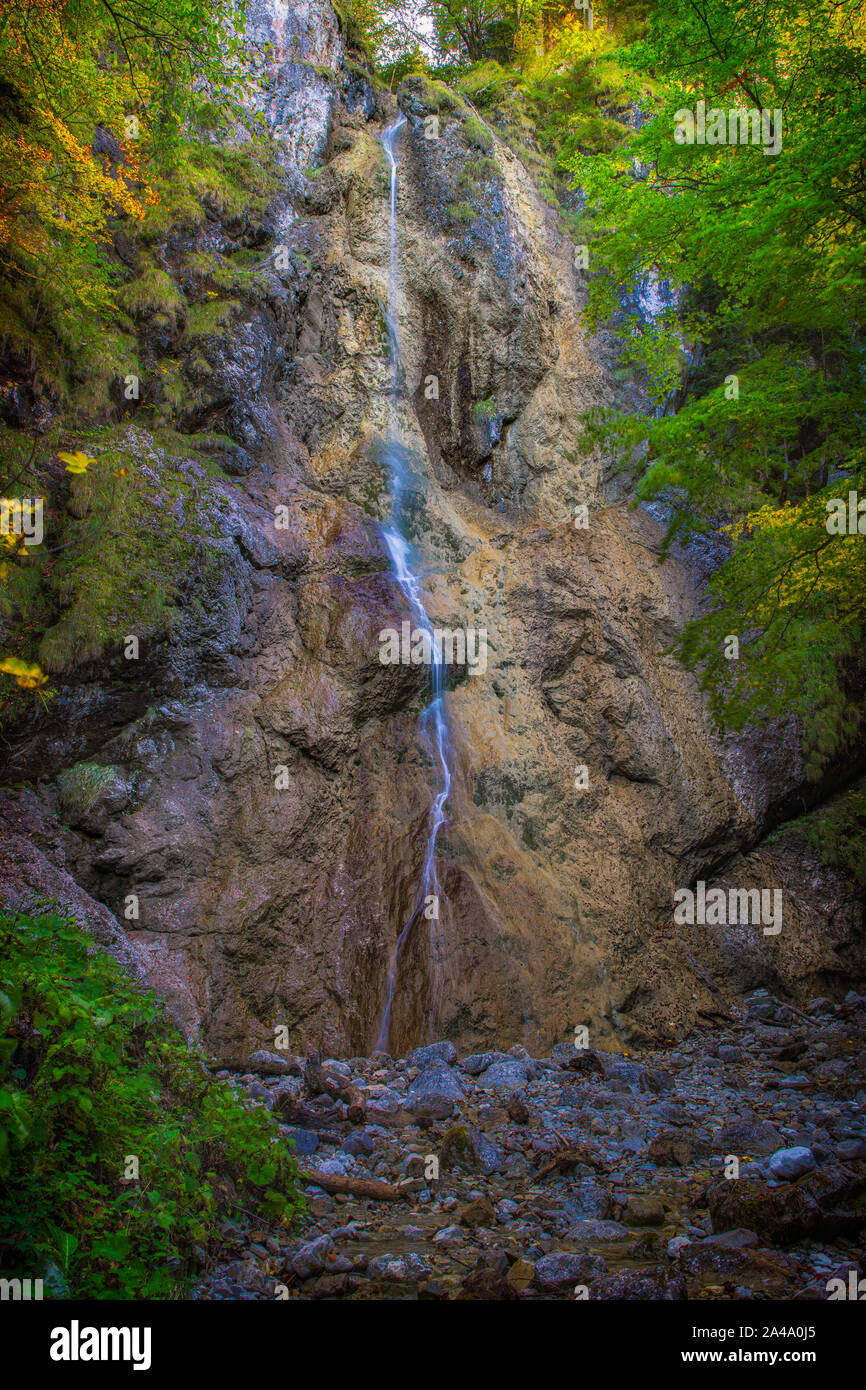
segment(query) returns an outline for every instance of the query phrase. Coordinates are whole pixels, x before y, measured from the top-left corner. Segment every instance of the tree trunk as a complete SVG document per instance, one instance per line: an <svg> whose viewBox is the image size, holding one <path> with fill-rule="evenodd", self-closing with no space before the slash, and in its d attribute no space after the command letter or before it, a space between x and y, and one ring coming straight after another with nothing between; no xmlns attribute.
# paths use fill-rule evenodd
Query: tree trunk
<svg viewBox="0 0 866 1390"><path fill-rule="evenodd" d="M340 1175L299 1172L299 1178L303 1181L316 1185L328 1192L341 1193L383 1201L398 1201L409 1193L393 1185L379 1180L356 1178Z"/></svg>

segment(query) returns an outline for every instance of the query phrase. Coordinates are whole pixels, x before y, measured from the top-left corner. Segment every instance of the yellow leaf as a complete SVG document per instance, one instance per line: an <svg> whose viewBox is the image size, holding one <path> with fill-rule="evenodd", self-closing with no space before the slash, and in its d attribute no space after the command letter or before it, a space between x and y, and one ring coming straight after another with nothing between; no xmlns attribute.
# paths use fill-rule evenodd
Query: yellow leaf
<svg viewBox="0 0 866 1390"><path fill-rule="evenodd" d="M74 453L59 452L58 457L67 464L66 472L73 474L81 474L85 473L90 465L96 462L95 458L89 456L79 449Z"/></svg>
<svg viewBox="0 0 866 1390"><path fill-rule="evenodd" d="M8 657L0 661L0 671L13 675L19 687L27 689L36 689L45 684L48 678L37 664L30 664L14 657Z"/></svg>

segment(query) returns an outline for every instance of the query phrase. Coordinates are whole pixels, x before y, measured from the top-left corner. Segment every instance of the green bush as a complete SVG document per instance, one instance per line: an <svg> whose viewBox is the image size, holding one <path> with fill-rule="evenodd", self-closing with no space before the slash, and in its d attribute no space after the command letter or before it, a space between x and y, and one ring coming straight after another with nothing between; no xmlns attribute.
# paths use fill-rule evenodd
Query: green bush
<svg viewBox="0 0 866 1390"><path fill-rule="evenodd" d="M461 171L458 181L459 185L468 189L472 192L478 192L480 187L491 180L501 180L501 173L495 160L483 156L468 160Z"/></svg>
<svg viewBox="0 0 866 1390"><path fill-rule="evenodd" d="M819 851L825 861L846 871L861 888L866 886L866 789L862 785L848 791L828 806L821 809L808 818L808 837Z"/></svg>
<svg viewBox="0 0 866 1390"><path fill-rule="evenodd" d="M180 1297L209 1247L218 1245L218 1224L242 1207L270 1223L286 1225L301 1201L295 1185L296 1167L268 1111L240 1098L229 1083L213 1080L199 1055L189 1049L153 994L143 992L75 922L48 910L40 916L0 914L0 1272L6 1277L41 1277L55 1296L111 1299ZM138 1181L123 1180L129 1155L138 1158Z"/></svg>
<svg viewBox="0 0 866 1390"><path fill-rule="evenodd" d="M494 143L492 134L479 118L472 114L468 114L464 122L464 132L467 142L480 148L488 153L493 150Z"/></svg>
<svg viewBox="0 0 866 1390"><path fill-rule="evenodd" d="M467 226L474 221L477 215L476 212L468 201L461 200L449 205L448 212L451 220L458 225Z"/></svg>

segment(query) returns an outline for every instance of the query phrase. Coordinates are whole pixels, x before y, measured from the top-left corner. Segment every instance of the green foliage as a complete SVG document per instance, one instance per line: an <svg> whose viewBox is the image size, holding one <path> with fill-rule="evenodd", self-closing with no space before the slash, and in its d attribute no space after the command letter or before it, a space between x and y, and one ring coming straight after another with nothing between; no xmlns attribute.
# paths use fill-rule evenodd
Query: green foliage
<svg viewBox="0 0 866 1390"><path fill-rule="evenodd" d="M116 775L115 767L92 763L79 763L61 773L57 779L57 783L61 805L64 810L73 809L80 811L86 811L92 806L106 786L110 784Z"/></svg>
<svg viewBox="0 0 866 1390"><path fill-rule="evenodd" d="M243 5L226 0L142 0L134 6L98 0L8 0L0 29L0 278L24 292L31 329L41 317L49 317L70 340L86 329L93 312L112 307L115 271L104 250L112 218L119 215L139 221L159 194L155 186L159 171L171 165L181 132L196 124L200 108L203 122L244 119Z"/></svg>
<svg viewBox="0 0 866 1390"><path fill-rule="evenodd" d="M487 59L456 75L456 86L519 157L547 201L559 210L575 238L585 242L586 236L575 214L568 210L571 162L578 153L608 153L622 144L628 132L613 112L626 108L633 96L653 86L625 70L617 60L615 36L602 29L594 33L584 30L571 13L559 27L548 29L546 45L541 53L533 37L519 57L509 66Z"/></svg>
<svg viewBox="0 0 866 1390"><path fill-rule="evenodd" d="M266 255L260 250L253 249L239 251L229 256L216 253L195 252L185 257L183 264L184 277L194 278L201 286L208 287L234 295L252 296L266 292L269 281L265 272L267 264Z"/></svg>
<svg viewBox="0 0 866 1390"><path fill-rule="evenodd" d="M511 56L516 38L522 24L542 8L535 0L433 0L432 7L433 22L438 39L444 49L456 51L471 62L481 61L490 53L506 61Z"/></svg>
<svg viewBox="0 0 866 1390"><path fill-rule="evenodd" d="M148 210L140 228L130 220L113 225L138 246L138 270L124 282L119 268L102 256L112 287L112 301L69 322L53 300L50 283L35 287L25 280L0 284L0 349L14 360L31 364L23 373L37 376L41 394L49 395L85 424L115 412L111 391L129 372L142 375L134 324L145 321L172 330L183 321L186 300L169 273L157 264L150 246L168 236L173 227L192 231L203 225L209 213L228 219L260 219L278 185L280 177L273 152L257 142L222 149L181 139L155 180L161 200ZM259 282L252 272L241 274L241 252L238 258L213 257L213 285L229 293L252 292Z"/></svg>
<svg viewBox="0 0 866 1390"><path fill-rule="evenodd" d="M687 664L700 667L702 683L719 727L740 730L754 720L756 709L766 718L798 717L805 732L805 750L809 773L816 775L857 736L861 703L857 671L860 660L860 639L866 623L866 557L861 537L830 537L825 528L826 512L821 495L799 508L792 507L768 513L769 525L757 524L737 540L733 557L712 575L708 587L714 604L705 618L687 625L676 647ZM725 639L732 631L740 634L740 653L736 662L725 659Z"/></svg>
<svg viewBox="0 0 866 1390"><path fill-rule="evenodd" d="M88 1298L167 1298L179 1296L195 1267L195 1250L218 1244L218 1223L238 1207L260 1207L268 1220L287 1223L298 1206L294 1165L268 1112L241 1100L229 1084L215 1081L187 1047L153 995L142 992L76 923L48 910L38 916L0 914L0 1266L7 1277L45 1277L61 1296ZM128 1155L138 1158L139 1180L124 1181Z"/></svg>
<svg viewBox="0 0 866 1390"><path fill-rule="evenodd" d="M855 736L865 674L862 540L828 536L826 502L866 483L862 437L864 354L858 327L866 313L862 252L866 197L861 171L866 157L866 22L854 0L780 0L758 7L734 0L656 0L646 34L618 59L652 84L651 118L612 154L576 154L569 162L576 183L585 189L592 221L590 317L600 325L620 308L621 291L649 273L667 281L681 294L680 308L623 330L623 359L644 369L650 392L663 407L653 418L590 420L597 442L621 446L624 462L640 458L638 496L663 500L671 518L668 541L743 518L748 524L731 532L731 557L711 581L712 609L686 632L678 650L700 670L722 728L786 712L800 715L809 765L816 773ZM755 145L677 143L675 113L694 109L700 99L708 108L781 110L782 151L771 156ZM721 652L724 634L740 634L741 659L728 663Z"/></svg>
<svg viewBox="0 0 866 1390"><path fill-rule="evenodd" d="M618 107L625 107L634 95L642 96L649 83L636 85L633 76L625 71L610 51L611 41L600 36L586 52L567 53L567 62L555 61L560 56L556 51L548 61L525 75L526 92L541 146L552 156L558 174L566 171L572 158L579 153L590 154L609 153L623 144L624 126L610 113Z"/></svg>
<svg viewBox="0 0 866 1390"><path fill-rule="evenodd" d="M479 424L485 424L490 421L496 419L498 415L498 409L495 397L490 397L475 404L472 411L472 415L475 422Z"/></svg>
<svg viewBox="0 0 866 1390"><path fill-rule="evenodd" d="M234 300L223 301L218 299L212 299L191 306L187 317L186 338L190 341L201 338L211 337L220 333L231 321L234 315L241 307L238 301Z"/></svg>
<svg viewBox="0 0 866 1390"><path fill-rule="evenodd" d="M464 200L460 200L448 206L448 212L452 221L459 226L467 226L475 220L477 213L470 203Z"/></svg>
<svg viewBox="0 0 866 1390"><path fill-rule="evenodd" d="M122 288L118 295L118 303L135 317L158 315L164 323L174 325L179 312L185 311L185 300L168 273L151 263L137 277Z"/></svg>
<svg viewBox="0 0 866 1390"><path fill-rule="evenodd" d="M371 62L374 50L381 43L388 33L388 6L380 0L332 0L332 6L338 16L349 48L353 49Z"/></svg>
<svg viewBox="0 0 866 1390"><path fill-rule="evenodd" d="M477 193L484 184L494 180L501 180L502 175L496 160L485 157L468 159L461 172L457 183L473 192Z"/></svg>
<svg viewBox="0 0 866 1390"><path fill-rule="evenodd" d="M142 236L147 240L159 241L174 229L193 231L204 225L209 211L219 217L227 219L243 217L253 219L260 217L279 186L280 174L272 146L262 138L256 138L237 146L204 144L188 139L179 139L163 165L156 184L160 200L146 212L142 225Z"/></svg>
<svg viewBox="0 0 866 1390"><path fill-rule="evenodd" d="M20 472L31 493L45 496L45 543L6 561L0 574L0 624L4 652L38 662L47 671L56 673L98 658L132 632L142 641L163 637L181 617L181 596L195 581L205 586L218 565L213 484L197 470L154 452L150 436L107 430L79 432L75 444L96 455L86 474L74 477L62 472L47 438L32 448L13 431L0 432L0 476L8 479ZM0 675L0 721L11 724L23 710L14 682ZM195 453L195 441L184 440L184 454Z"/></svg>
<svg viewBox="0 0 866 1390"><path fill-rule="evenodd" d="M465 109L461 100L445 83L422 74L414 77L414 85L420 88L420 95L427 110L442 115L447 115L455 113L465 113Z"/></svg>
<svg viewBox="0 0 866 1390"><path fill-rule="evenodd" d="M862 888L866 888L866 789L862 785L848 791L825 807L806 818L807 835L825 861L841 868Z"/></svg>
<svg viewBox="0 0 866 1390"><path fill-rule="evenodd" d="M477 116L470 114L464 119L464 135L468 142L489 153L493 150L493 137L490 131Z"/></svg>

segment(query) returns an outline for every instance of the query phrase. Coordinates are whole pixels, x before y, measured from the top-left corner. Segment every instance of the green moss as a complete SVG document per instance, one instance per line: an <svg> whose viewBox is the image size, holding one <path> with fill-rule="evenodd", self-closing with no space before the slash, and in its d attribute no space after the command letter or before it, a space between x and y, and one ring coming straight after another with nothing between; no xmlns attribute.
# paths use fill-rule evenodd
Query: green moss
<svg viewBox="0 0 866 1390"><path fill-rule="evenodd" d="M458 91L465 95L476 107L488 106L502 99L503 95L512 92L519 79L519 75L513 70L508 70L495 61L489 61L475 64L470 70L459 77L456 84Z"/></svg>
<svg viewBox="0 0 866 1390"><path fill-rule="evenodd" d="M349 48L354 48L372 67L374 60L373 48L363 23L356 15L351 0L331 0L332 6L338 17Z"/></svg>
<svg viewBox="0 0 866 1390"><path fill-rule="evenodd" d="M203 101L197 107L195 113L195 123L198 128L205 131L214 131L220 127L225 117L223 109L217 104L211 101Z"/></svg>
<svg viewBox="0 0 866 1390"><path fill-rule="evenodd" d="M130 313L136 316L158 312L174 319L179 311L185 309L185 299L169 275L155 265L149 265L137 278L122 288L118 296L119 303Z"/></svg>
<svg viewBox="0 0 866 1390"><path fill-rule="evenodd" d="M107 230L137 244L142 271L126 284L123 267L91 245L71 261L58 242L56 273L36 281L23 277L5 279L0 305L0 339L7 354L36 364L38 388L78 424L104 418L116 410L117 380L131 373L139 375L134 319L146 316L171 328L184 310L184 298L170 274L155 261L147 246L178 231L195 232L209 216L254 222L260 219L284 180L272 142L263 138L223 147L202 140L186 139L172 152L172 164L147 170L158 200L140 225L120 215L112 220ZM251 285L229 270L216 286L234 294ZM215 117L207 101L198 110L202 125Z"/></svg>
<svg viewBox="0 0 866 1390"><path fill-rule="evenodd" d="M193 434L181 433L169 426L154 431L155 442L169 454L173 453L196 460L207 468L210 463L215 472L219 471L216 464L212 464L212 454L237 449L236 442L227 435L216 432L198 433Z"/></svg>
<svg viewBox="0 0 866 1390"><path fill-rule="evenodd" d="M0 303L0 338L8 352L38 364L37 381L41 392L69 410L78 419L104 418L113 408L111 391L129 373L141 375L137 341L131 321L126 319L109 322L94 316L76 339L65 336L52 316L49 295L41 309L38 294L27 284L14 285L6 283Z"/></svg>
<svg viewBox="0 0 866 1390"><path fill-rule="evenodd" d="M56 673L98 658L131 634L144 640L167 633L180 618L179 596L183 586L206 568L215 536L213 485L205 478L196 483L167 459L150 454L148 436L137 436L133 447L124 431L84 431L59 446L80 448L96 459L85 475L72 479L41 472L52 466L53 452L49 447L36 469L46 501L46 546L11 568L1 597L5 623L4 650L28 660L37 660L45 672ZM6 701L7 687L3 684L2 722L17 717L17 705Z"/></svg>
<svg viewBox="0 0 866 1390"><path fill-rule="evenodd" d="M458 182L462 186L476 193L482 185L491 181L501 179L501 172L495 160L487 157L481 157L468 160L461 171Z"/></svg>
<svg viewBox="0 0 866 1390"><path fill-rule="evenodd" d="M495 397L491 397L474 404L472 412L473 418L476 423L481 424L485 423L496 418L499 414L496 402Z"/></svg>
<svg viewBox="0 0 866 1390"><path fill-rule="evenodd" d="M3 294L0 300L0 340L13 355L40 363L40 375L43 387L51 395L62 400L68 398L73 382L72 360L64 350L65 344L59 339L51 326L35 315L31 287L25 283L13 284L3 285Z"/></svg>
<svg viewBox="0 0 866 1390"><path fill-rule="evenodd" d="M103 419L115 410L114 399L118 386L130 374L142 378L144 371L140 357L137 337L133 334L105 326L99 351L92 359L88 358L84 374L74 385L70 393L73 418L81 420Z"/></svg>
<svg viewBox="0 0 866 1390"><path fill-rule="evenodd" d="M207 378L213 375L213 366L206 359L199 355L191 359L189 366L192 375L202 378Z"/></svg>
<svg viewBox="0 0 866 1390"><path fill-rule="evenodd" d="M372 74L360 64L347 57L344 59L343 66L344 70L350 73L357 78L372 82L373 78Z"/></svg>
<svg viewBox="0 0 866 1390"><path fill-rule="evenodd" d="M260 250L242 250L229 257L212 253L194 253L186 257L183 264L184 274L204 285L214 287L230 295L241 295L248 298L256 298L268 290L268 277L266 273L267 253Z"/></svg>
<svg viewBox="0 0 866 1390"><path fill-rule="evenodd" d="M161 240L173 229L194 230L203 225L209 208L223 218L260 217L280 185L281 175L272 146L263 142L250 142L238 147L232 146L220 147L185 140L179 147L174 165L155 180L160 202L148 211L143 228L144 238L152 240Z"/></svg>
<svg viewBox="0 0 866 1390"><path fill-rule="evenodd" d="M416 89L420 88L421 98L428 111L443 114L465 111L465 107L459 96L451 89L443 83L429 77L425 74L417 74L410 79L412 84Z"/></svg>
<svg viewBox="0 0 866 1390"><path fill-rule="evenodd" d="M602 113L609 109L626 107L633 99L630 76L619 66L615 53L616 38L611 36L603 47L576 59L567 41L547 55L530 55L522 67L504 68L494 61L477 64L457 78L458 89L485 117L525 165L546 201L559 209L562 194L571 184L570 163L576 154L610 152L628 136L628 129L620 122ZM471 118L467 123L473 135L477 130ZM651 95L652 83L645 84Z"/></svg>
<svg viewBox="0 0 866 1390"><path fill-rule="evenodd" d="M861 887L866 886L866 786L862 782L792 825L803 827L811 844L817 849L825 862L843 870ZM782 827L780 834L789 827Z"/></svg>
<svg viewBox="0 0 866 1390"><path fill-rule="evenodd" d="M190 399L190 391L180 363L172 359L167 359L159 364L155 370L159 387L159 396L158 413L169 419L174 418Z"/></svg>
<svg viewBox="0 0 866 1390"><path fill-rule="evenodd" d="M185 338L189 341L215 336L230 324L235 313L242 307L237 300L224 300L212 299L191 306L187 318Z"/></svg>
<svg viewBox="0 0 866 1390"><path fill-rule="evenodd" d="M343 63L343 70L349 72L354 76L369 83L375 92L390 93L391 88L387 82L370 68L365 67L354 61L349 57L345 57Z"/></svg>
<svg viewBox="0 0 866 1390"><path fill-rule="evenodd" d="M465 1162L472 1155L472 1146L467 1127L464 1123L449 1127L442 1138L439 1153L441 1167L446 1170L451 1169L461 1162Z"/></svg>

